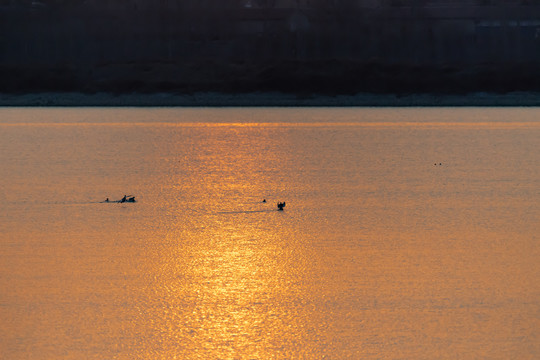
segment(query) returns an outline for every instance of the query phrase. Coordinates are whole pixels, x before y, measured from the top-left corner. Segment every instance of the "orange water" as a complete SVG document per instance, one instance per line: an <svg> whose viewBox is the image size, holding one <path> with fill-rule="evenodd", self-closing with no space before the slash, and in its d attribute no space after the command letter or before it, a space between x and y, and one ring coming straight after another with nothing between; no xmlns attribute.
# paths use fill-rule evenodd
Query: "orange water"
<svg viewBox="0 0 540 360"><path fill-rule="evenodd" d="M216 109L24 109L0 108L0 359L536 359L540 358L540 120L539 108L450 108ZM137 204L100 203L105 199L118 200L124 195L136 195ZM278 200L287 202L284 212L275 211Z"/></svg>

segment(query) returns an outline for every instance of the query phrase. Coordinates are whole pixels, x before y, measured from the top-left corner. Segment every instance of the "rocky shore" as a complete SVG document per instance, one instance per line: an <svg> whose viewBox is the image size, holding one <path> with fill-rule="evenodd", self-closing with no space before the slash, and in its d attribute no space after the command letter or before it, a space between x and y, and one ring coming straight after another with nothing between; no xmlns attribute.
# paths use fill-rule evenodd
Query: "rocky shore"
<svg viewBox="0 0 540 360"><path fill-rule="evenodd" d="M474 93L462 95L420 94L408 94L404 95L359 93L355 95L342 95L290 94L275 92L226 93L208 92L198 92L190 94L165 93L132 93L128 94L102 93L89 94L74 92L44 92L40 93L14 94L0 93L0 106L7 107L119 107L247 107L270 107L305 106L312 107L316 106L327 107L337 106L341 107L356 106L372 107L397 106L490 106L540 106L540 93L528 92L514 92L502 94L490 93Z"/></svg>

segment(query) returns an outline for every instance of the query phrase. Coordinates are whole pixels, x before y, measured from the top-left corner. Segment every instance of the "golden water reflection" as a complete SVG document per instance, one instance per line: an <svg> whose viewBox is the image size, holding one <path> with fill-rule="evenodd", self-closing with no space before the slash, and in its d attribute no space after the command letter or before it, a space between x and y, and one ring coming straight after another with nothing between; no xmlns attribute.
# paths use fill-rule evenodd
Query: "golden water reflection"
<svg viewBox="0 0 540 360"><path fill-rule="evenodd" d="M297 348L296 344L301 344L303 354L316 353L306 343L313 334L308 330L318 326L318 316L313 306L297 303L303 299L309 299L309 275L311 266L309 250L299 252L306 247L298 243L301 239L288 232L283 233L278 230L283 220L282 214L275 211L257 213L261 220L244 213L235 215L231 214L216 216L213 224L185 244L186 239L178 238L179 248L173 252L168 249L160 260L166 263L167 272L162 274L154 285L157 297L162 299L163 312L158 317L165 315L157 329L167 329L166 339L182 341L165 347L168 355L177 355L181 358L191 354L199 354L201 358L234 358L248 356L252 358L270 358L280 353L286 357L291 355L286 352ZM314 341L311 346L318 347Z"/></svg>
<svg viewBox="0 0 540 360"><path fill-rule="evenodd" d="M177 231L185 226L182 219L173 226L175 236L168 241L178 244L175 250L168 249L161 254L162 282L155 284L158 294L163 300L164 323L156 327L168 330L163 336L171 343L163 348L169 356L211 358L256 358L291 357L300 354L316 354L317 342L309 339L321 331L312 330L321 325L314 305L297 303L310 298L308 277L314 264L309 244L287 224L291 221L287 213L277 211L275 204L283 190L274 182L279 162L287 163L287 133L268 138L267 130L262 131L257 127L232 127L223 128L212 137L199 137L196 145L195 160L177 165L189 167L189 171L181 172L195 174L195 179L183 179L173 188L180 194L189 190L198 209L206 214L199 216L198 231ZM171 212L183 210L175 207ZM268 196L268 203L261 202Z"/></svg>
<svg viewBox="0 0 540 360"><path fill-rule="evenodd" d="M538 308L540 267L538 246L539 128L534 109L516 111L521 120L490 123L490 116L504 117L514 112L476 109L340 110L292 109L264 109L254 126L230 117L222 124L174 123L174 116L182 116L186 110L158 110L122 110L123 117L164 115L164 122L109 123L78 126L76 118L66 119L66 125L3 125L0 134L0 170L7 173L0 182L0 347L9 359L203 359L332 358L343 359L538 358ZM99 199L126 191L135 193L140 201L135 204L102 204ZM186 113L222 116L245 116L254 110L192 109ZM276 211L277 200L288 204L283 212ZM330 119L310 124L311 115ZM443 124L436 123L439 112L448 119ZM51 119L62 114L57 108L48 115ZM373 122L358 122L359 117L371 117ZM99 110L99 121L110 112Z"/></svg>
<svg viewBox="0 0 540 360"><path fill-rule="evenodd" d="M193 289L199 300L190 317L196 324L190 324L191 328L200 329L197 343L207 345L217 357L230 357L236 354L248 354L260 358L270 357L277 345L289 347L285 344L304 343L297 338L307 336L301 328L314 319L306 314L302 316L291 312L295 307L288 304L300 294L293 295L290 290L303 281L299 278L295 285L293 273L301 274L304 269L298 268L299 262L293 264L290 257L279 248L279 244L286 239L273 237L269 234L254 232L249 228L242 231L233 230L229 231L225 230L207 234L221 245L214 244L200 250L193 268L197 286ZM303 291L297 287L293 292ZM229 344L224 348L218 348L224 344Z"/></svg>

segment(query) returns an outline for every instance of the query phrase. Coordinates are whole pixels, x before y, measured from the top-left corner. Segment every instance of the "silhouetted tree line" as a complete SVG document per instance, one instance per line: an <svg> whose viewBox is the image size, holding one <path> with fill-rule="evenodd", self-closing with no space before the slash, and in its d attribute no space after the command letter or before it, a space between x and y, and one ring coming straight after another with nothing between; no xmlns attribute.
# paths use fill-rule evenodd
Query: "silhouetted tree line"
<svg viewBox="0 0 540 360"><path fill-rule="evenodd" d="M454 9L438 8L435 0L382 0L378 3L348 0L317 0L292 2L290 7L277 0L158 0L154 1L134 0L0 0L0 92L72 91L151 92L169 91L186 93L196 91L242 92L249 91L275 91L334 94L363 92L392 93L428 92L457 93L476 91L540 91L540 4L513 0L457 1ZM459 2L469 11L459 9Z"/></svg>

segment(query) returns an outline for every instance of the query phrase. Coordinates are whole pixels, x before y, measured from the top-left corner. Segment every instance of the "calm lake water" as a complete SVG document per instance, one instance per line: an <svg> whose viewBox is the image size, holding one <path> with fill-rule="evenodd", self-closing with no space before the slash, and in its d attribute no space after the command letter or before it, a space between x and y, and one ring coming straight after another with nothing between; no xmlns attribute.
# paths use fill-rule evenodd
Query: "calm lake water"
<svg viewBox="0 0 540 360"><path fill-rule="evenodd" d="M0 109L0 359L536 359L540 358L540 109L536 108L312 108L139 109L135 108L6 108ZM116 201L126 195L136 195L137 203L102 203L107 197ZM285 211L276 211L277 201L286 201Z"/></svg>

